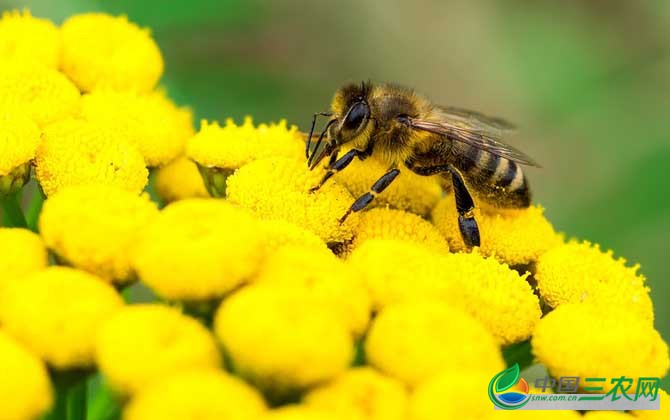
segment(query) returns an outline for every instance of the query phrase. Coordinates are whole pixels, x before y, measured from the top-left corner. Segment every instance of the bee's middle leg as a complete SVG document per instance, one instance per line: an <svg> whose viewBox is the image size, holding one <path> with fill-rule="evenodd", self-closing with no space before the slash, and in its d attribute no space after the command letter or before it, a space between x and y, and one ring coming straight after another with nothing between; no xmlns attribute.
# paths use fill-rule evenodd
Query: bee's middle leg
<svg viewBox="0 0 670 420"><path fill-rule="evenodd" d="M352 212L357 212L363 209L372 202L375 196L383 191L395 180L400 173L400 169L395 168L390 169L375 182L369 191L357 198L355 201L343 216L338 220L342 224Z"/></svg>
<svg viewBox="0 0 670 420"><path fill-rule="evenodd" d="M480 236L478 226L473 213L474 207L474 202L466 186L460 173L455 168L451 167L449 171L451 173L456 205L458 214L458 222L461 235L467 247L480 246Z"/></svg>

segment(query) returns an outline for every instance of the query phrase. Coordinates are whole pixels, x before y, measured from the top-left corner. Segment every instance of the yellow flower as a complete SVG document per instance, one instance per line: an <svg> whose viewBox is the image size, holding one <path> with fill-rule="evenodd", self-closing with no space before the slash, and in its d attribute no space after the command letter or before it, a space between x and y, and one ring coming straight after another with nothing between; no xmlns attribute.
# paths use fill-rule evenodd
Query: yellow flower
<svg viewBox="0 0 670 420"><path fill-rule="evenodd" d="M37 418L48 410L54 401L47 371L42 361L22 347L4 332L0 329L0 372L2 372L2 379L0 383L0 392L2 396L2 412L0 416L3 420L27 420Z"/></svg>
<svg viewBox="0 0 670 420"><path fill-rule="evenodd" d="M538 360L545 365L554 377L573 376L597 378L614 378L624 376L629 378L650 377L663 377L667 371L670 364L667 345L653 328L648 321L631 313L624 307L609 304L567 303L561 305L547 315L539 322L532 340L533 353ZM608 380L601 384L605 390L610 390L613 386Z"/></svg>
<svg viewBox="0 0 670 420"><path fill-rule="evenodd" d="M660 399L660 410L646 410L632 411L631 414L636 418L647 420L663 420L667 419L670 414L670 395L665 391L661 389L658 394L658 398Z"/></svg>
<svg viewBox="0 0 670 420"><path fill-rule="evenodd" d="M135 394L153 382L160 382L168 375L188 370L204 368L218 368L221 362L216 342L211 333L195 319L189 317L170 307L157 304L140 304L125 307L101 325L95 345L95 359L102 373L116 391L125 394Z"/></svg>
<svg viewBox="0 0 670 420"><path fill-rule="evenodd" d="M356 248L369 239L393 239L420 244L430 248L435 251L440 252L447 253L449 249L444 238L436 228L431 224L417 215L400 210L395 210L387 208L375 208L361 213L360 222L356 230L352 248Z"/></svg>
<svg viewBox="0 0 670 420"><path fill-rule="evenodd" d="M197 167L192 161L183 156L176 159L170 163L158 169L155 174L154 183L156 189L159 196L167 203L188 198L203 198L209 196Z"/></svg>
<svg viewBox="0 0 670 420"><path fill-rule="evenodd" d="M191 111L185 108L178 108L166 95L162 90L145 94L140 94L133 92L121 92L109 90L99 90L82 97L81 116L87 120L105 125L116 131L123 132L131 144L135 145L143 156L148 167L155 167L164 165L175 159L183 150L186 140L193 135L192 116Z"/></svg>
<svg viewBox="0 0 670 420"><path fill-rule="evenodd" d="M429 215L443 193L436 177L427 177L418 175L408 170L403 170L396 180L380 194L376 196L375 200L371 203L371 207L389 207L408 211L423 216ZM388 167L372 158L362 161L356 159L344 170L335 175L335 179L346 187L353 196L357 197L369 191L372 185L387 171ZM340 156L344 154L345 150L340 152Z"/></svg>
<svg viewBox="0 0 670 420"><path fill-rule="evenodd" d="M475 208L474 212L479 228L481 240L480 252L487 256L493 256L511 265L520 265L527 264L535 260L548 249L561 243L561 236L556 233L550 223L543 214L544 210L536 205L525 209L516 210L488 209ZM467 248L463 242L458 225L458 218L453 195L449 195L441 200L435 208L432 215L433 222L446 238L452 251L465 251Z"/></svg>
<svg viewBox="0 0 670 420"><path fill-rule="evenodd" d="M262 230L257 221L247 213L222 200L208 199L187 199L170 204L141 232L134 253L134 266L140 278L160 296L167 299L184 300L203 300L219 297L239 286L257 271L260 262L264 255Z"/></svg>
<svg viewBox="0 0 670 420"><path fill-rule="evenodd" d="M288 127L286 121L282 119L279 123L261 124L255 127L251 117L246 117L242 125L237 125L232 119L228 119L222 128L217 122L208 123L205 119L201 123L201 130L187 142L187 156L202 166L208 168L212 167L230 169L237 169L250 162L257 159L275 157L300 158L304 152L305 144L295 125Z"/></svg>
<svg viewBox="0 0 670 420"><path fill-rule="evenodd" d="M333 413L309 406L300 404L296 404L294 405L286 405L274 410L268 411L263 415L259 416L257 420L340 420L343 418L337 416Z"/></svg>
<svg viewBox="0 0 670 420"><path fill-rule="evenodd" d="M330 310L356 335L362 335L368 324L371 313L370 301L367 291L351 269L336 257L330 250L301 246L285 246L272 253L265 261L255 281L274 288L281 288L283 293L294 293L301 298L308 299L313 303L317 303L322 311Z"/></svg>
<svg viewBox="0 0 670 420"><path fill-rule="evenodd" d="M60 34L57 27L48 20L33 17L28 10L21 11L15 10L3 12L0 21L0 62L7 63L24 61L38 63L54 69L58 69L60 57Z"/></svg>
<svg viewBox="0 0 670 420"><path fill-rule="evenodd" d="M351 335L342 321L329 311L324 311L319 303L272 286L248 286L225 300L215 315L215 332L231 359L235 371L274 397L281 398L294 392L334 377L346 369L353 356L353 341Z"/></svg>
<svg viewBox="0 0 670 420"><path fill-rule="evenodd" d="M300 246L323 250L329 250L323 240L315 234L308 230L288 222L281 220L263 220L260 224L264 232L265 242L268 254L273 251L285 246L290 245Z"/></svg>
<svg viewBox="0 0 670 420"><path fill-rule="evenodd" d="M154 88L163 73L163 60L159 49L148 30L140 28L136 24L129 22L125 16L116 17L100 13L86 13L70 17L62 24L62 68L65 74L77 84L81 90L87 92L99 88L111 88L117 90L128 90L147 92Z"/></svg>
<svg viewBox="0 0 670 420"><path fill-rule="evenodd" d="M0 298L0 322L6 331L23 343L28 349L42 358L56 369L86 368L91 366L93 362L94 337L102 321L107 318L123 304L122 299L112 287L93 275L70 268L60 267L51 267L31 274L5 288Z"/></svg>
<svg viewBox="0 0 670 420"><path fill-rule="evenodd" d="M256 420L266 409L263 399L254 389L240 380L222 371L210 370L197 370L175 374L166 379L157 382L138 393L125 408L123 420L183 420L187 419L208 420Z"/></svg>
<svg viewBox="0 0 670 420"><path fill-rule="evenodd" d="M13 114L4 112L0 112L0 176L8 175L14 169L28 162L34 158L37 147L40 141L40 130L34 122L23 114Z"/></svg>
<svg viewBox="0 0 670 420"><path fill-rule="evenodd" d="M48 260L46 249L40 237L27 229L13 228L0 228L0 274L0 292L11 280L20 279L26 275L46 267Z"/></svg>
<svg viewBox="0 0 670 420"><path fill-rule="evenodd" d="M137 239L137 232L158 214L155 204L150 201L148 196L139 196L118 187L107 185L84 185L65 188L45 202L39 221L40 231L47 246L65 261L74 266L97 275L108 281L123 283L134 278L130 265L131 249Z"/></svg>
<svg viewBox="0 0 670 420"><path fill-rule="evenodd" d="M454 372L448 371L439 374L433 378L417 387L411 397L409 420L457 419L485 419L493 414L494 407L485 390L491 380L491 375L478 371Z"/></svg>
<svg viewBox="0 0 670 420"><path fill-rule="evenodd" d="M588 242L573 241L549 250L538 259L535 268L535 277L542 298L552 307L571 302L598 302L614 305L623 305L622 309L631 310L653 321L653 306L644 276L638 273L639 265L626 267L624 258L615 259L611 251L602 252L599 247Z"/></svg>
<svg viewBox="0 0 670 420"><path fill-rule="evenodd" d="M498 343L480 323L465 313L437 301L421 300L390 306L382 310L374 320L365 345L365 352L368 363L386 373L401 380L411 386L417 386L441 371L447 370L468 372L479 371L492 375L504 369L504 364Z"/></svg>
<svg viewBox="0 0 670 420"><path fill-rule="evenodd" d="M593 411L585 413L582 419L587 420L632 420L634 417L630 415L623 412L611 411Z"/></svg>
<svg viewBox="0 0 670 420"><path fill-rule="evenodd" d="M37 124L42 127L71 115L76 111L80 98L79 90L64 75L53 69L37 65L30 65L23 63L3 63L0 69L0 113L10 112L16 114L24 114L32 119Z"/></svg>
<svg viewBox="0 0 670 420"><path fill-rule="evenodd" d="M352 238L354 229L358 222L358 215L354 213L341 225L338 220L344 215L354 200L343 187L333 182L327 184L317 192L310 194L309 189L318 183L323 174L318 171L310 172L302 159L272 158L253 161L239 169L227 181L227 192L229 200L233 203L249 209L262 219L271 220L284 220L303 227L313 232L328 243L344 242Z"/></svg>
<svg viewBox="0 0 670 420"><path fill-rule="evenodd" d="M356 420L405 420L407 412L408 396L402 383L392 378L387 377L368 367L361 367L346 371L328 383L311 390L303 399L306 404L337 415L341 418Z"/></svg>
<svg viewBox="0 0 670 420"><path fill-rule="evenodd" d="M147 181L148 173L141 155L121 134L98 124L72 119L68 119L45 128L42 141L36 152L36 176L45 194L49 196L67 186L90 184L104 184L115 185L136 193L141 192Z"/></svg>

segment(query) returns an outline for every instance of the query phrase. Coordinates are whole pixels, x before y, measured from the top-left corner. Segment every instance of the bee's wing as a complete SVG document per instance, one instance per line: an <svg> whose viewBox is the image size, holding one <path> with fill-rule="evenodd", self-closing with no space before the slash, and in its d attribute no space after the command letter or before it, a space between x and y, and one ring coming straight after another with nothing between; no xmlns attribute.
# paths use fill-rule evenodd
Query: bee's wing
<svg viewBox="0 0 670 420"><path fill-rule="evenodd" d="M486 116L476 112L450 107L438 107L430 120L410 119L411 125L414 128L448 136L451 140L462 142L476 148L501 157L524 165L539 166L534 160L524 153L502 141L505 135L509 134L514 128L511 124L501 119Z"/></svg>

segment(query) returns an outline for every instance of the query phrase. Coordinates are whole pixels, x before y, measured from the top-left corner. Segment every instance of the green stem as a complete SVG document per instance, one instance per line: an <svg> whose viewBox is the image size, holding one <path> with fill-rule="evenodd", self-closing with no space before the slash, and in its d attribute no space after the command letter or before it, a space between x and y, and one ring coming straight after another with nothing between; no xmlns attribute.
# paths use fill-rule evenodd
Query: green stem
<svg viewBox="0 0 670 420"><path fill-rule="evenodd" d="M28 227L22 210L19 201L20 192L10 195L0 200L0 204L2 209L2 216L1 225L7 227Z"/></svg>
<svg viewBox="0 0 670 420"><path fill-rule="evenodd" d="M36 187L33 192L31 199L25 212L25 216L28 228L37 233L38 227L38 221L39 217L45 198L44 194L39 187Z"/></svg>
<svg viewBox="0 0 670 420"><path fill-rule="evenodd" d="M50 413L44 416L43 420L86 420L87 376L82 372L52 372L51 376L54 389L55 397L54 405Z"/></svg>
<svg viewBox="0 0 670 420"><path fill-rule="evenodd" d="M68 392L67 411L67 420L86 420L87 404L87 380L82 380L72 386Z"/></svg>

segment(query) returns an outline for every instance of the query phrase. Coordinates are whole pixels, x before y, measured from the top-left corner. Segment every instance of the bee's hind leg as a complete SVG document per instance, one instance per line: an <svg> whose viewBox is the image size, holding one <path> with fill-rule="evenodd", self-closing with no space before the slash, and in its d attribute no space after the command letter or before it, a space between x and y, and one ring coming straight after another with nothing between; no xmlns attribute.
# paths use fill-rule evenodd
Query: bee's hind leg
<svg viewBox="0 0 670 420"><path fill-rule="evenodd" d="M342 224L352 212L357 212L363 209L372 202L375 196L380 193L392 183L400 173L400 169L393 168L389 170L376 181L371 188L371 190L360 196L351 206L343 216L338 220Z"/></svg>
<svg viewBox="0 0 670 420"><path fill-rule="evenodd" d="M480 238L478 226L473 214L474 206L473 200L466 186L460 173L452 166L449 170L451 174L454 191L456 207L459 215L458 218L459 229L462 237L467 247L480 246Z"/></svg>

